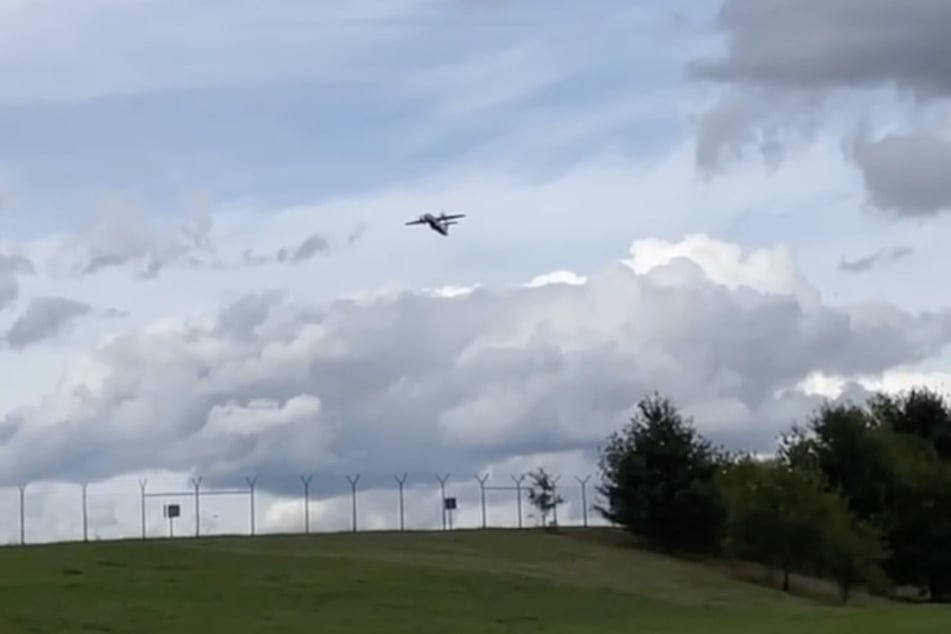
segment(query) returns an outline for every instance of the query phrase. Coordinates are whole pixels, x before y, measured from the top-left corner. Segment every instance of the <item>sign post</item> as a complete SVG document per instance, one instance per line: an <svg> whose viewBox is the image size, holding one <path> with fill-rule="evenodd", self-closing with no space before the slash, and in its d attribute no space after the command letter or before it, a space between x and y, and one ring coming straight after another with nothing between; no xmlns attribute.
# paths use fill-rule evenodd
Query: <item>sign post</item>
<svg viewBox="0 0 951 634"><path fill-rule="evenodd" d="M174 536L174 531L173 527L174 519L180 516L180 506L177 504L167 504L163 506L163 514L168 519L169 531L169 536L170 538Z"/></svg>
<svg viewBox="0 0 951 634"><path fill-rule="evenodd" d="M452 530L453 521L452 523L453 511L457 510L457 501L455 497L448 497L444 499L444 509L447 513L448 523L448 529Z"/></svg>

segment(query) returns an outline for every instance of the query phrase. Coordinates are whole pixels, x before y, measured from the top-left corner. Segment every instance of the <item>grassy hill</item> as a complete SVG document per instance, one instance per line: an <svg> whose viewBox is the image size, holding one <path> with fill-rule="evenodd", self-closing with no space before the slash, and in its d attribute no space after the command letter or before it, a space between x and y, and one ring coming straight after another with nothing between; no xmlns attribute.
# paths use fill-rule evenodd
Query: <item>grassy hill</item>
<svg viewBox="0 0 951 634"><path fill-rule="evenodd" d="M951 632L951 609L932 606L909 606L862 598L854 606L839 608L812 599L785 595L762 585L740 581L730 571L661 557L616 544L617 536L608 531L568 531L560 534L500 530L439 533L373 533L277 537L181 539L0 548L0 634L67 634L84 632L212 634L309 632L415 634L490 634L498 632L713 634L722 632L907 634Z"/></svg>

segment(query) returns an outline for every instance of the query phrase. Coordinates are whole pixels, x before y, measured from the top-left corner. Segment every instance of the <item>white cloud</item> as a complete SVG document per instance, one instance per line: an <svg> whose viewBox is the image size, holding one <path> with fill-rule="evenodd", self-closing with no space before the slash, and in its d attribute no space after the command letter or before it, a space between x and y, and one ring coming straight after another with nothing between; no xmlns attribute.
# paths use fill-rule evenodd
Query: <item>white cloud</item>
<svg viewBox="0 0 951 634"><path fill-rule="evenodd" d="M571 271L553 271L553 272L537 276L525 285L531 287L535 287L544 286L550 284L572 284L570 285L584 284L588 279Z"/></svg>
<svg viewBox="0 0 951 634"><path fill-rule="evenodd" d="M828 398L838 398L844 393L850 382L858 385L871 392L880 391L894 394L908 391L913 388L925 387L943 394L951 394L951 371L930 371L909 367L897 367L875 375L862 375L844 376L830 375L820 372L811 373L797 386L807 393L819 395Z"/></svg>
<svg viewBox="0 0 951 634"><path fill-rule="evenodd" d="M631 249L631 258L627 261L635 271L642 274L684 258L698 265L710 279L733 290L744 286L763 293L787 294L796 295L799 300L812 303L819 298L797 269L788 248L782 246L760 249L745 254L740 246L716 241L705 235L695 234L687 236L676 244L661 239L645 239L635 241Z"/></svg>

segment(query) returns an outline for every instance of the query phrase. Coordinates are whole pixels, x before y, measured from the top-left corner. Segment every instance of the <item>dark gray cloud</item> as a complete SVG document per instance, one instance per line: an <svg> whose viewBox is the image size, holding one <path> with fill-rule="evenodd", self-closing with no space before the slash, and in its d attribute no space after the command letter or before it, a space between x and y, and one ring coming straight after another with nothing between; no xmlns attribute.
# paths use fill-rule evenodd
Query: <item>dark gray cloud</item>
<svg viewBox="0 0 951 634"><path fill-rule="evenodd" d="M282 292L250 296L223 307L216 320L117 336L93 354L82 374L66 378L60 391L39 405L11 412L15 433L0 446L0 483L47 478L97 478L150 469L203 473L209 486L240 483L250 473L259 475L261 489L299 490L294 473L337 474L361 472L367 488L377 479L389 484L393 473L472 473L515 455L590 450L626 420L638 398L656 389L672 395L713 439L736 449L770 449L777 433L819 401L792 388L814 370L833 375L871 374L933 356L951 339L951 314L912 315L887 305L844 310L819 305L811 294L781 295L712 283L694 263L682 258L642 275L620 264L591 276L587 283L477 291L451 298L431 293L401 293L369 300L339 300L323 306L302 306L285 301Z"/></svg>
<svg viewBox="0 0 951 634"><path fill-rule="evenodd" d="M815 105L811 100L802 98L784 98L780 106L775 97L760 91L752 91L744 93L728 95L700 116L695 149L696 162L706 170L713 170L725 161L742 158L749 147L753 147L766 163L776 166L784 159L788 142L797 138L813 138L819 127L819 122L813 114ZM797 112L794 118L787 115L791 112Z"/></svg>
<svg viewBox="0 0 951 634"><path fill-rule="evenodd" d="M109 307L101 311L101 316L106 319L113 319L125 317L129 316L130 312L125 310L114 307Z"/></svg>
<svg viewBox="0 0 951 634"><path fill-rule="evenodd" d="M52 337L56 335L74 319L90 313L92 309L88 304L67 298L57 297L42 297L31 300L27 307L17 320L12 324L5 337L7 344L15 349L21 349Z"/></svg>
<svg viewBox="0 0 951 634"><path fill-rule="evenodd" d="M849 259L843 258L840 262L839 269L843 271L854 273L864 272L883 264L905 258L914 253L913 249L906 247L899 247L889 250L880 250L868 255L853 259Z"/></svg>
<svg viewBox="0 0 951 634"><path fill-rule="evenodd" d="M766 160L777 162L793 138L813 135L821 118L821 106L842 92L892 87L915 98L911 106L942 104L951 94L951 3L944 0L918 0L911 2L880 0L725 0L715 22L728 41L724 55L689 62L687 74L694 79L713 81L731 88L725 96L700 119L696 151L698 164L709 170L749 146L757 146ZM911 217L932 214L951 208L951 142L931 131L893 135L871 142L856 121L859 130L848 143L851 158L861 172L873 206Z"/></svg>
<svg viewBox="0 0 951 634"><path fill-rule="evenodd" d="M327 253L329 250L329 244L325 238L319 234L314 234L302 240L295 248L283 248L279 249L276 255L276 259L282 262L288 260L295 263L307 260L319 253Z"/></svg>
<svg viewBox="0 0 951 634"><path fill-rule="evenodd" d="M929 133L891 134L872 141L861 128L853 137L848 145L849 152L860 170L871 201L879 209L912 216L922 216L944 211L951 211L951 141Z"/></svg>
<svg viewBox="0 0 951 634"><path fill-rule="evenodd" d="M951 4L945 0L916 0L905 2L888 0L724 0L716 22L728 39L727 54L719 59L693 61L688 70L694 77L757 87L766 86L810 90L835 90L843 88L870 88L891 84L913 92L921 98L951 94Z"/></svg>
<svg viewBox="0 0 951 634"><path fill-rule="evenodd" d="M347 242L348 246L352 246L361 239L362 239L366 232L367 228L365 224L361 222L348 234L346 242Z"/></svg>
<svg viewBox="0 0 951 634"><path fill-rule="evenodd" d="M19 279L20 275L35 275L35 269L31 261L24 256L16 255L0 254L0 310L7 308L18 299L20 290Z"/></svg>
<svg viewBox="0 0 951 634"><path fill-rule="evenodd" d="M323 233L315 233L305 238L295 245L280 247L271 255L263 255L255 253L253 249L248 249L243 252L242 261L247 266L255 266L278 262L300 263L311 259L319 254L328 255L332 252L331 244ZM346 245L351 246L360 240L366 228L361 224L348 234L346 240Z"/></svg>

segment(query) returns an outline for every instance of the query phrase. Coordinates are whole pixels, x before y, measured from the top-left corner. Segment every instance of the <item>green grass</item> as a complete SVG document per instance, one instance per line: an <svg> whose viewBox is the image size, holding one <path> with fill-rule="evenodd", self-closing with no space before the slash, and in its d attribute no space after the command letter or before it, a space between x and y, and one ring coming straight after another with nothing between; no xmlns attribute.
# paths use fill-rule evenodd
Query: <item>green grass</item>
<svg viewBox="0 0 951 634"><path fill-rule="evenodd" d="M549 534L532 531L459 531L448 533L378 533L308 536L163 540L0 548L0 634L61 634L97 632L202 634L285 633L492 634L502 632L541 632L583 634L634 632L655 634L784 633L938 634L951 631L951 608L902 605L861 597L856 606L836 607L739 580L728 570L669 559L615 544L604 531Z"/></svg>

